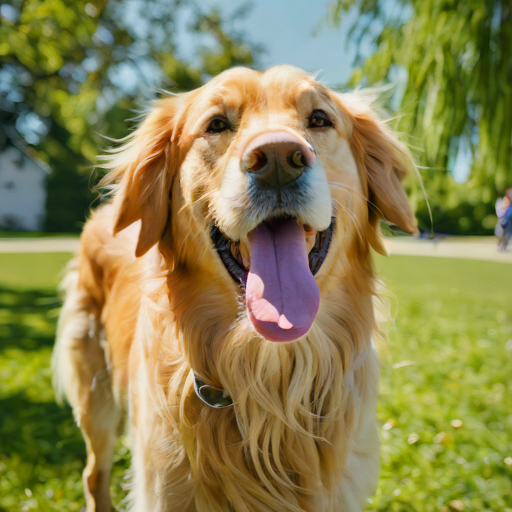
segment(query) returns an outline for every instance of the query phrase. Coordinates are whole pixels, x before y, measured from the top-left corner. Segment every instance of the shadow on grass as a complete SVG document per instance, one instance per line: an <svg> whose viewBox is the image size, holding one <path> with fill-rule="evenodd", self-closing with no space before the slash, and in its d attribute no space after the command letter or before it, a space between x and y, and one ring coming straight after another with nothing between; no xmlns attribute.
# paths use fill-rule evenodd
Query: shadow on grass
<svg viewBox="0 0 512 512"><path fill-rule="evenodd" d="M61 305L61 301L55 290L36 290L20 291L3 287L0 287L0 351L12 347L29 351L39 350L43 346L49 347L53 346L58 312Z"/></svg>
<svg viewBox="0 0 512 512"><path fill-rule="evenodd" d="M84 461L85 457L84 443L79 431L75 424L69 407L61 407L52 402L33 402L20 393L0 400L0 438L2 442L0 446L0 456L11 457L15 454L19 455L23 460L30 461L35 465L58 465L78 458Z"/></svg>

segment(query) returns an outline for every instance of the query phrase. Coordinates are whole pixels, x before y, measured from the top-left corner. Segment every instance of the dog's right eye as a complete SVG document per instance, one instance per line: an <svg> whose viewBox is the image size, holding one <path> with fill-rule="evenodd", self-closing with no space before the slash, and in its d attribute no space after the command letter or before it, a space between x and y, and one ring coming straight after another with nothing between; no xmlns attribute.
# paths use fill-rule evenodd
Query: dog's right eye
<svg viewBox="0 0 512 512"><path fill-rule="evenodd" d="M217 118L212 119L209 124L206 131L208 133L219 133L231 128L231 127L228 121L224 118L220 117L215 117Z"/></svg>

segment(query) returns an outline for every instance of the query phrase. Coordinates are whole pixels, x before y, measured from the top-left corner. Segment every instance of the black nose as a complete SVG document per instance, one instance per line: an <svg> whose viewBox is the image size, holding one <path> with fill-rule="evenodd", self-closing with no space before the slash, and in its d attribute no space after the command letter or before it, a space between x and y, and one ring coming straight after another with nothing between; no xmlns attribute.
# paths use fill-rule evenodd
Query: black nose
<svg viewBox="0 0 512 512"><path fill-rule="evenodd" d="M294 182L302 175L305 170L313 164L316 158L313 149L304 141L285 131L269 132L255 138L245 151L241 162L242 170L250 174L257 180L275 188Z"/></svg>

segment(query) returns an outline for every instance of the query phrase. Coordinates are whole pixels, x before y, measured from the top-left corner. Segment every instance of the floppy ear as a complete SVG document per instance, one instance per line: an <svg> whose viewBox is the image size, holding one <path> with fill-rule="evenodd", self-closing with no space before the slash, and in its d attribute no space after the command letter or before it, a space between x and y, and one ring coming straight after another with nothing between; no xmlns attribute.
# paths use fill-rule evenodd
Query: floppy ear
<svg viewBox="0 0 512 512"><path fill-rule="evenodd" d="M418 232L416 219L401 183L405 176L410 172L415 170L415 164L409 151L405 145L399 141L390 129L377 115L371 107L369 102L356 94L340 94L343 106L351 119L352 127L351 146L364 183L366 179L368 200L370 231L369 235L370 243L377 252L387 254L380 240L380 231L379 218L392 223L409 233L413 234Z"/></svg>
<svg viewBox="0 0 512 512"><path fill-rule="evenodd" d="M153 104L150 113L135 132L129 137L129 141L121 147L112 151L112 156L107 158L108 163L104 166L111 170L101 182L100 187L114 188L114 235L140 219L141 225L136 252L137 257L142 256L161 238L167 223L169 211L169 197L172 181L178 165L177 158L177 147L178 132L176 122L182 102L180 95L175 97L158 100Z"/></svg>

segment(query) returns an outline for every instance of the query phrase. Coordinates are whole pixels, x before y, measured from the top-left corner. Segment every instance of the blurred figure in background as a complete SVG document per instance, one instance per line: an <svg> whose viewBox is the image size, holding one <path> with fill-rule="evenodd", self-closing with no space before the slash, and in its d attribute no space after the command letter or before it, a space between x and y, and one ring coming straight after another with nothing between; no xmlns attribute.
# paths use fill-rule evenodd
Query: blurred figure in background
<svg viewBox="0 0 512 512"><path fill-rule="evenodd" d="M495 229L495 233L498 238L498 251L505 251L509 242L512 237L512 187L506 191L505 197L496 201L496 210L498 221Z"/></svg>
<svg viewBox="0 0 512 512"><path fill-rule="evenodd" d="M508 206L509 201L506 195L505 197L501 197L497 198L495 204L495 208L497 220L494 232L496 237L498 238L498 250L500 250L502 242L503 236L504 231L502 225L502 220L504 213Z"/></svg>

